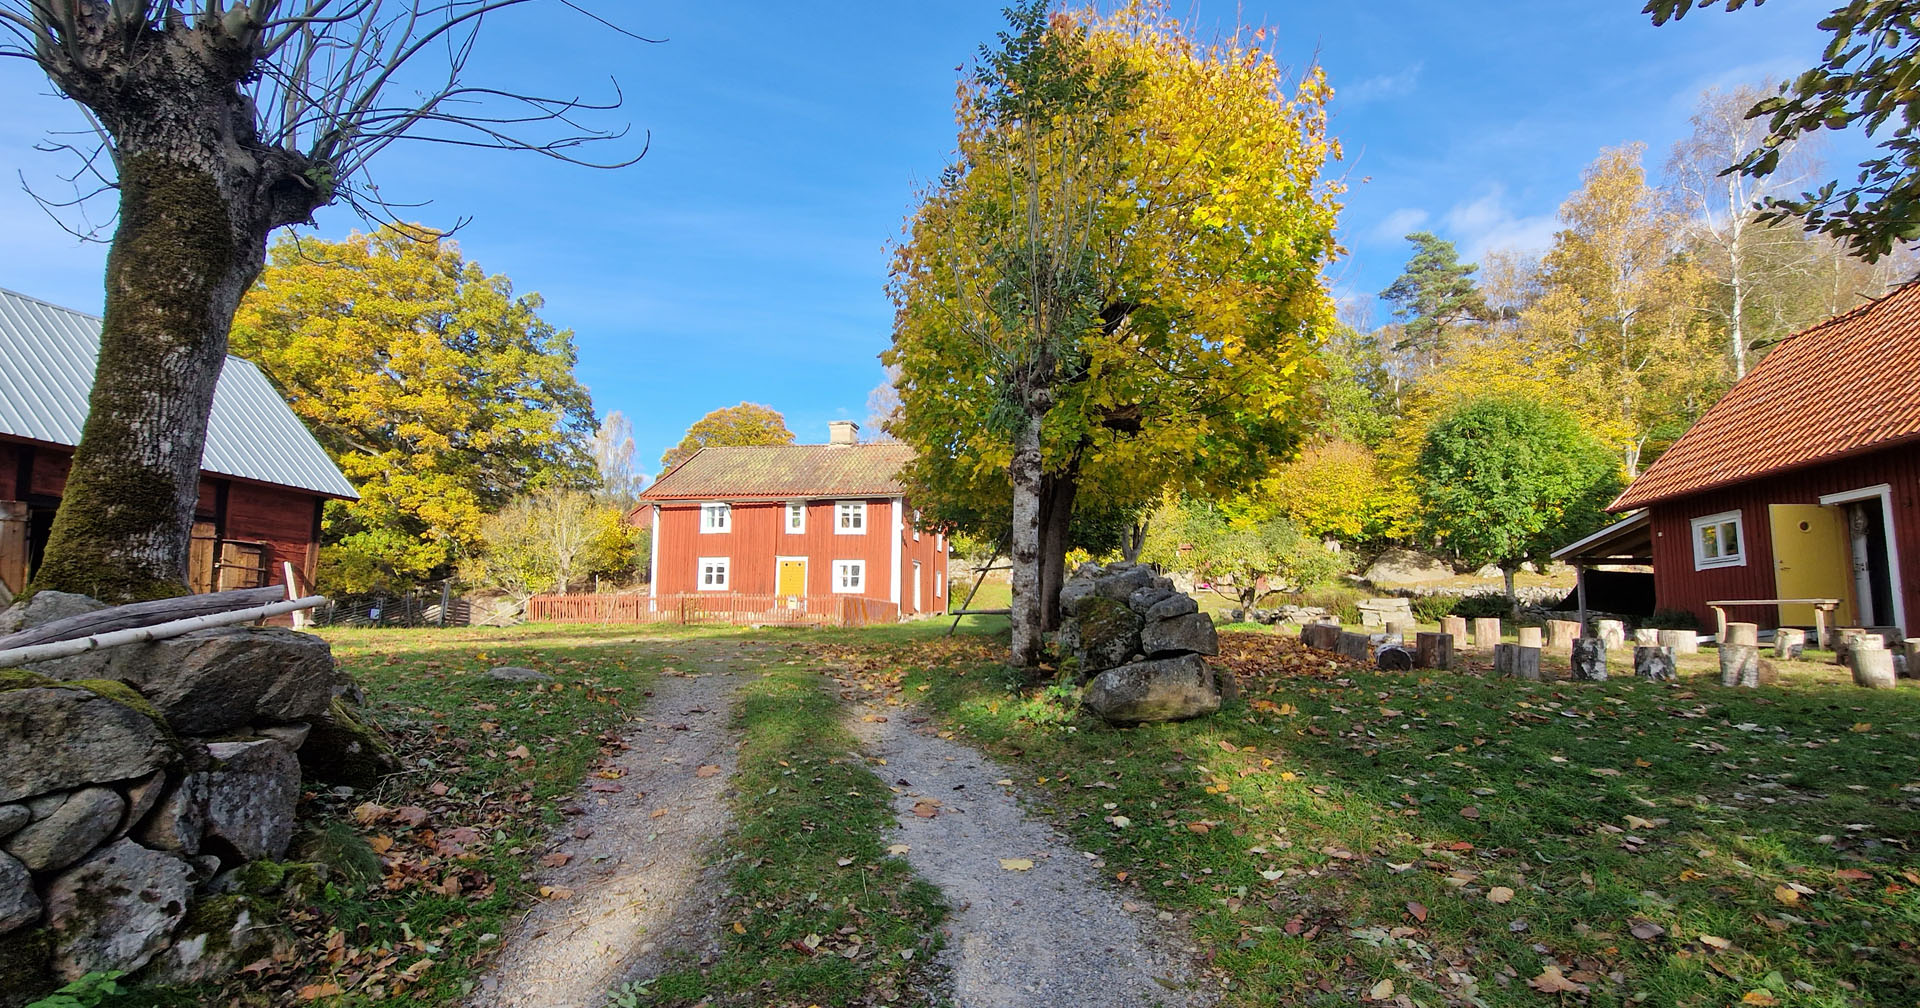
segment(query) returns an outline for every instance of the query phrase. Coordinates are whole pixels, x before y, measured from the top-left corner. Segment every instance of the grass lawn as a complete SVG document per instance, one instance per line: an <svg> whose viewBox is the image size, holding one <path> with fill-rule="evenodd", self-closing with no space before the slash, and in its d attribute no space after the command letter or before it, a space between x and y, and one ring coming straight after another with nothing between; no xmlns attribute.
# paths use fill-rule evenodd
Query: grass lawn
<svg viewBox="0 0 1920 1008"><path fill-rule="evenodd" d="M1758 691L1725 690L1692 659L1680 684L1523 682L1467 673L1386 674L1341 665L1278 634L1227 634L1225 660L1240 673L1245 699L1211 719L1117 731L1074 711L1060 688L1023 689L998 662L997 641L872 648L855 663L877 672L906 667L906 683L964 733L1024 770L1083 847L1105 858L1118 883L1186 916L1237 1005L1354 1003L1534 1005L1556 1001L1666 1005L1911 1005L1920 981L1920 796L1920 688L1860 691L1834 666L1785 670L1780 686Z"/></svg>

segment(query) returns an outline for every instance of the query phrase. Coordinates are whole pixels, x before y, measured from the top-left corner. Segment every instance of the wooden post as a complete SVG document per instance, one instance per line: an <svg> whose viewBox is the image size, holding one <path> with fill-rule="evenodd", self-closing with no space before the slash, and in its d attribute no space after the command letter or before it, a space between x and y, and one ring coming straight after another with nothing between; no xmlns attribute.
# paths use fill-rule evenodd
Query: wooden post
<svg viewBox="0 0 1920 1008"><path fill-rule="evenodd" d="M1697 653L1699 649L1697 632L1690 630L1660 630L1658 637L1660 646L1667 647L1676 655Z"/></svg>
<svg viewBox="0 0 1920 1008"><path fill-rule="evenodd" d="M1722 643L1719 648L1721 684L1728 687L1758 688L1758 678L1758 646L1744 644Z"/></svg>
<svg viewBox="0 0 1920 1008"><path fill-rule="evenodd" d="M1541 649L1536 647L1514 646L1514 673L1517 678L1533 681L1540 681L1542 677L1540 660L1541 656Z"/></svg>
<svg viewBox="0 0 1920 1008"><path fill-rule="evenodd" d="M1552 620L1547 623L1547 647L1557 650L1570 647L1573 641L1581 637L1584 623L1564 620Z"/></svg>
<svg viewBox="0 0 1920 1008"><path fill-rule="evenodd" d="M1343 631L1339 633L1335 649L1338 654L1362 662L1371 662L1371 642L1367 634Z"/></svg>
<svg viewBox="0 0 1920 1008"><path fill-rule="evenodd" d="M1757 646L1758 638L1758 625L1754 623L1742 622L1729 622L1724 627L1721 638L1721 643L1749 646Z"/></svg>
<svg viewBox="0 0 1920 1008"><path fill-rule="evenodd" d="M1609 650L1623 647L1625 643L1625 627L1623 621L1611 619L1596 620L1596 637L1603 642L1604 646Z"/></svg>
<svg viewBox="0 0 1920 1008"><path fill-rule="evenodd" d="M1850 653L1850 665L1855 683L1861 687L1881 689L1894 688L1897 683L1892 652L1884 649L1871 649L1855 647Z"/></svg>
<svg viewBox="0 0 1920 1008"><path fill-rule="evenodd" d="M1493 651L1494 671L1497 676L1510 677L1515 674L1515 653L1518 649L1517 645L1502 643L1494 644Z"/></svg>
<svg viewBox="0 0 1920 1008"><path fill-rule="evenodd" d="M1341 631L1339 625L1323 623L1310 623L1302 626L1300 636L1304 645L1321 650L1334 650L1337 646Z"/></svg>
<svg viewBox="0 0 1920 1008"><path fill-rule="evenodd" d="M1453 659L1454 637L1448 633L1420 632L1416 636L1415 663L1418 668L1448 669L1452 667Z"/></svg>
<svg viewBox="0 0 1920 1008"><path fill-rule="evenodd" d="M1528 627L1524 626L1517 628L1516 633L1517 642L1520 647L1538 649L1543 646L1542 629L1538 627Z"/></svg>
<svg viewBox="0 0 1920 1008"><path fill-rule="evenodd" d="M1473 633L1473 645L1476 650L1489 651L1501 642L1501 626L1499 618L1476 618L1472 621Z"/></svg>
<svg viewBox="0 0 1920 1008"><path fill-rule="evenodd" d="M1570 642L1572 678L1578 681L1606 681L1608 677L1607 664L1607 649L1604 641L1598 638L1577 638Z"/></svg>
<svg viewBox="0 0 1920 1008"><path fill-rule="evenodd" d="M1642 645L1635 648L1635 675L1649 681L1671 681L1676 678L1674 656L1671 650L1667 647Z"/></svg>
<svg viewBox="0 0 1920 1008"><path fill-rule="evenodd" d="M1451 637L1453 650L1464 649L1469 646L1468 625L1466 618L1455 616L1447 616L1441 620L1441 632Z"/></svg>
<svg viewBox="0 0 1920 1008"><path fill-rule="evenodd" d="M1634 637L1636 645L1646 647L1658 646L1660 631L1654 628L1641 628L1634 631Z"/></svg>
<svg viewBox="0 0 1920 1008"><path fill-rule="evenodd" d="M1387 671L1406 671L1411 669L1415 662L1414 654L1402 644L1389 643L1380 646L1375 655L1376 668Z"/></svg>
<svg viewBox="0 0 1920 1008"><path fill-rule="evenodd" d="M1776 658L1795 660L1800 658L1806 643L1807 632L1799 629L1781 628L1776 630L1775 645Z"/></svg>
<svg viewBox="0 0 1920 1008"><path fill-rule="evenodd" d="M28 545L29 509L25 501L0 501L0 605L5 605L25 587L28 571L29 549Z"/></svg>
<svg viewBox="0 0 1920 1008"><path fill-rule="evenodd" d="M1578 625L1585 628L1589 616L1585 575L1588 569L1585 564L1578 564L1576 568L1576 589L1578 620Z"/></svg>
<svg viewBox="0 0 1920 1008"><path fill-rule="evenodd" d="M1404 642L1412 636L1415 631L1415 625L1412 621L1396 618L1386 620L1384 630L1391 636L1396 637Z"/></svg>

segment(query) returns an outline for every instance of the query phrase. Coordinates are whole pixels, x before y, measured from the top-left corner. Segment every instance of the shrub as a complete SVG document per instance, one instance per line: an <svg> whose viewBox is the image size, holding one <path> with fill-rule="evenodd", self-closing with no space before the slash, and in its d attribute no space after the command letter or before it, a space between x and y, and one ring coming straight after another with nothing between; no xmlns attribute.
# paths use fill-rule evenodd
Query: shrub
<svg viewBox="0 0 1920 1008"><path fill-rule="evenodd" d="M1459 615L1455 611L1459 598L1447 595L1431 595L1413 599L1411 604L1416 620L1422 623L1437 623L1446 616Z"/></svg>
<svg viewBox="0 0 1920 1008"><path fill-rule="evenodd" d="M1682 629L1699 630L1701 625L1697 615L1690 610L1678 609L1659 609L1647 621L1647 626L1665 629Z"/></svg>
<svg viewBox="0 0 1920 1008"><path fill-rule="evenodd" d="M1506 618L1511 616L1511 605L1502 593L1480 593L1458 597L1453 601L1451 615L1470 619L1477 618Z"/></svg>

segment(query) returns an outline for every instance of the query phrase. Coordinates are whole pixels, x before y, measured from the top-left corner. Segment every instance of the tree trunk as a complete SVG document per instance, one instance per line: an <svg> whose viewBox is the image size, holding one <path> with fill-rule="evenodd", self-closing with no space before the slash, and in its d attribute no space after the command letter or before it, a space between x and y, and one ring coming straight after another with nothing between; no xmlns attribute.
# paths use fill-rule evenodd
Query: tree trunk
<svg viewBox="0 0 1920 1008"><path fill-rule="evenodd" d="M1515 586L1515 570L1514 566L1502 565L1502 570L1505 591L1509 609L1510 618L1517 622L1520 617L1520 607Z"/></svg>
<svg viewBox="0 0 1920 1008"><path fill-rule="evenodd" d="M1011 582L1011 664L1020 667L1034 667L1040 662L1043 627L1041 516L1044 486L1041 433L1044 412L1030 408L1025 410L1015 434L1013 455L1009 466L1012 488L1012 514L1010 544Z"/></svg>
<svg viewBox="0 0 1920 1008"><path fill-rule="evenodd" d="M1059 630L1061 615L1059 599L1066 575L1065 566L1068 549L1073 510L1078 488L1077 472L1043 475L1040 505L1041 618L1043 631Z"/></svg>
<svg viewBox="0 0 1920 1008"><path fill-rule="evenodd" d="M1150 518L1142 518L1129 529L1122 546L1122 557L1127 562L1137 562L1140 554L1143 550L1145 537L1149 530Z"/></svg>
<svg viewBox="0 0 1920 1008"><path fill-rule="evenodd" d="M105 314L89 412L34 587L81 593L112 603L185 594L190 530L197 499L205 431L235 309L262 266L269 224L232 221L228 202L212 174L190 163L147 153L120 158L120 220L107 263Z"/></svg>

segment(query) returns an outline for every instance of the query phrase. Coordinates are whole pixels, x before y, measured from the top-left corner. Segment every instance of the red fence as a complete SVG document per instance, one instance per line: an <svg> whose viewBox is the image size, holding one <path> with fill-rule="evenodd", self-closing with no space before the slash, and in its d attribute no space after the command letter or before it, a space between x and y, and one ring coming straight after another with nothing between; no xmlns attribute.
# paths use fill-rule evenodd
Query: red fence
<svg viewBox="0 0 1920 1008"><path fill-rule="evenodd" d="M654 597L637 594L536 595L527 602L527 618L531 621L574 623L647 623L751 625L774 624L854 627L899 620L899 605L888 601L847 595L815 596L790 596L723 593L698 593Z"/></svg>

